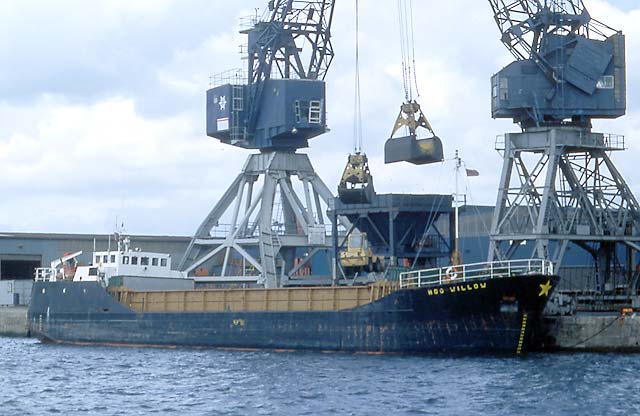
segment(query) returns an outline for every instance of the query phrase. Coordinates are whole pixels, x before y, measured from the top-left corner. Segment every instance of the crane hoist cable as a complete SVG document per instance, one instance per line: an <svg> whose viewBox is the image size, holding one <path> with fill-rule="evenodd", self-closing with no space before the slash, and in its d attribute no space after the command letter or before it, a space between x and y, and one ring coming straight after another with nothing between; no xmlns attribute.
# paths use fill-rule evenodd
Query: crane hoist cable
<svg viewBox="0 0 640 416"><path fill-rule="evenodd" d="M355 0L355 80L354 103L354 126L353 130L354 142L354 154L350 154L338 187L338 195L340 200L344 203L371 203L375 193L373 185L373 179L369 169L367 156L362 150L363 144L361 106L361 96L359 62L359 1Z"/></svg>
<svg viewBox="0 0 640 416"><path fill-rule="evenodd" d="M415 46L413 16L413 4L412 0L397 0L400 38L400 46L402 58L401 61L402 65L403 83L406 101L410 102L414 100L413 92L415 86L416 99L420 96L417 83L417 76L415 56Z"/></svg>
<svg viewBox="0 0 640 416"><path fill-rule="evenodd" d="M401 59L402 69L403 85L405 96L405 101L410 101L410 96L409 89L410 87L407 82L406 51L406 44L405 25L403 20L404 16L403 9L403 0L398 0L397 4L398 8L399 30L400 39Z"/></svg>
<svg viewBox="0 0 640 416"><path fill-rule="evenodd" d="M411 51L412 57L413 79L414 83L416 92L416 98L420 98L420 94L418 89L416 69L415 52L414 28L413 19L413 4L412 0L410 0L410 18L411 40Z"/></svg>
<svg viewBox="0 0 640 416"><path fill-rule="evenodd" d="M353 130L354 144L354 150L356 154L361 153L363 145L362 130L361 103L360 72L359 67L359 2L356 0L355 3L355 81L354 104L354 126Z"/></svg>

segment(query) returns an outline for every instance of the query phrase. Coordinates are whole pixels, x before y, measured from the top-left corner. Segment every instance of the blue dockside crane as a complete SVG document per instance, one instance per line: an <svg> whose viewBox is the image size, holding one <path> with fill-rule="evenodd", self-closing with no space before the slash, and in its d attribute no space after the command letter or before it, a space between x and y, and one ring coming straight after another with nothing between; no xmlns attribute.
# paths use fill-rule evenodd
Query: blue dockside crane
<svg viewBox="0 0 640 416"><path fill-rule="evenodd" d="M241 31L247 38L245 68L226 72L213 78L211 87L207 92L206 113L206 134L232 146L259 151L250 155L242 170L197 229L179 268L206 283L262 285L268 287L330 283L332 278L327 259L332 245L325 236L329 220L325 210L332 204L333 194L315 172L307 155L295 151L309 146L309 139L327 132L325 85L324 79L334 57L331 41L331 28L335 0L271 0L265 13L249 20L249 27ZM341 226L350 227L348 220L342 219ZM221 220L230 222L224 227Z"/></svg>
<svg viewBox="0 0 640 416"><path fill-rule="evenodd" d="M207 92L207 134L227 144L249 149L270 150L293 150L308 147L308 140L327 131L325 88L324 78L334 57L330 29L333 17L334 1L322 0L307 1L285 0L270 0L268 8L270 15L269 20L255 22L255 26L243 31L248 36L246 77L242 72L232 72L228 83L214 87ZM304 48L300 47L301 41L305 42Z"/></svg>
<svg viewBox="0 0 640 416"><path fill-rule="evenodd" d="M569 242L591 255L593 260L589 272L596 272L582 280L595 282L592 287L573 288L600 292L625 287L631 293L637 289L638 272L634 273L634 257L640 249L640 206L610 156L610 152L625 150L624 136L592 132L592 119L616 119L626 112L626 71L624 34L592 18L582 0L489 0L503 43L516 59L491 78L491 109L494 118L510 118L521 127L521 132L499 136L496 145L504 160L490 236L489 260L526 256L551 260L557 269L561 267Z"/></svg>
<svg viewBox="0 0 640 416"><path fill-rule="evenodd" d="M494 118L511 118L525 128L532 127L568 125L589 126L592 118L617 118L625 114L626 105L625 58L625 40L623 34L592 18L581 0L523 0L517 1L489 0L493 9L495 19L502 33L501 40L516 59L492 78L492 113Z"/></svg>

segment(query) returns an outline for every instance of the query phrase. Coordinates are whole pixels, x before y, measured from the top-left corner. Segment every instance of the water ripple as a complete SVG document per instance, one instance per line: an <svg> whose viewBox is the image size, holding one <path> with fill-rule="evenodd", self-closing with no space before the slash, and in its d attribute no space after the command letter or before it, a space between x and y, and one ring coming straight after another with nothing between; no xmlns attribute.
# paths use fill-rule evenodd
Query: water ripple
<svg viewBox="0 0 640 416"><path fill-rule="evenodd" d="M20 414L111 415L308 415L514 415L640 414L640 400L635 393L640 365L637 355L595 354L578 354L530 355L523 358L501 357L420 357L309 353L253 352L212 350L79 347L41 344L31 339L0 338L0 384L2 391L0 415Z"/></svg>

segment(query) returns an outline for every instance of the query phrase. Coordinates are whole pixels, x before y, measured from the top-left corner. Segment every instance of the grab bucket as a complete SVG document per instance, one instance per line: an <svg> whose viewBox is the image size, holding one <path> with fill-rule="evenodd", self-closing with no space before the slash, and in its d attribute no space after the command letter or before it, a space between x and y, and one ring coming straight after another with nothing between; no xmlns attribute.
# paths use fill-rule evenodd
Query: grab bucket
<svg viewBox="0 0 640 416"><path fill-rule="evenodd" d="M385 158L385 164L399 162L403 161L418 165L428 164L440 162L444 159L443 148L441 140L436 136L430 138L418 139L414 136L403 136L405 137L391 138L385 142L384 152Z"/></svg>

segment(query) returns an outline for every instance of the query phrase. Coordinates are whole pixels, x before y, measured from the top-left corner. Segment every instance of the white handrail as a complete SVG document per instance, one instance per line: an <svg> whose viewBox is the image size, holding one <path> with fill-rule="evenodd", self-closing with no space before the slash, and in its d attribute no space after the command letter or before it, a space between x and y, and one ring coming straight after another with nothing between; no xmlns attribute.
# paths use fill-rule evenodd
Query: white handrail
<svg viewBox="0 0 640 416"><path fill-rule="evenodd" d="M520 260L497 261L467 264L458 266L449 266L441 268L424 269L400 273L399 282L401 288L414 287L420 287L434 285L440 285L449 283L464 282L472 280L502 278L512 276L529 275L534 274L553 275L553 265L550 261L541 259L524 259Z"/></svg>

